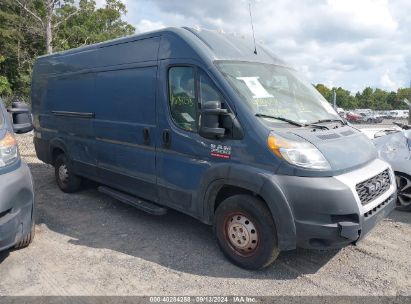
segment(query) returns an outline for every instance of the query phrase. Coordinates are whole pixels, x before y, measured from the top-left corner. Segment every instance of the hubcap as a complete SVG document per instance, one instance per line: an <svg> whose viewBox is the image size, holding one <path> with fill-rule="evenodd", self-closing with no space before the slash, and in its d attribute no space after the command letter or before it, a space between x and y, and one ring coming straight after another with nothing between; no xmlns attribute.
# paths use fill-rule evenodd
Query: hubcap
<svg viewBox="0 0 411 304"><path fill-rule="evenodd" d="M66 182L69 176L67 166L64 164L62 164L59 168L58 174L59 172L59 178L62 182Z"/></svg>
<svg viewBox="0 0 411 304"><path fill-rule="evenodd" d="M228 218L226 225L226 234L230 243L236 251L242 254L248 254L253 253L256 248L258 244L258 234L254 224L245 216L241 214L234 214Z"/></svg>
<svg viewBox="0 0 411 304"><path fill-rule="evenodd" d="M410 204L411 202L411 181L406 177L398 175L396 175L396 177L398 201L401 206L406 206Z"/></svg>

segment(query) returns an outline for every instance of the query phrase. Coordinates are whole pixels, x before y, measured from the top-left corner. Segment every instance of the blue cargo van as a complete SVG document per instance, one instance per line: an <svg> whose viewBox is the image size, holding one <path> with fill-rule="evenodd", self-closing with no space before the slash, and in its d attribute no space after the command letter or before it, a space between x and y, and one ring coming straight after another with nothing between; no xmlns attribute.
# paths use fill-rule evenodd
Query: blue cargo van
<svg viewBox="0 0 411 304"><path fill-rule="evenodd" d="M257 54L242 39L216 32L186 28L171 28L128 37L41 57L35 63L32 82L32 107L34 118L36 152L39 159L54 166L57 184L65 193L79 190L83 177L101 183L100 191L152 214L164 214L169 208L178 210L214 226L216 237L223 252L234 263L249 270L268 266L282 250L293 250L298 246L308 248L338 248L358 241L394 208L396 198L394 175L389 165L378 158L374 146L366 136L348 125L319 93L293 69L261 46L257 46Z"/></svg>

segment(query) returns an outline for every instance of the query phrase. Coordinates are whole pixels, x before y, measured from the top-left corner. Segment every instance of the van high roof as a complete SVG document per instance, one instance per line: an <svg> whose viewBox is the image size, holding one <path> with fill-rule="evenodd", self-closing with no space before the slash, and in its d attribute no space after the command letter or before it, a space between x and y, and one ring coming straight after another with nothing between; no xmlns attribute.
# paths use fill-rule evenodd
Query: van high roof
<svg viewBox="0 0 411 304"><path fill-rule="evenodd" d="M150 38L161 37L162 40L168 40L169 43L163 41L159 50L158 59L165 58L171 54L175 58L181 58L188 55L188 58L195 56L191 54L190 49L195 53L204 59L213 60L232 60L256 62L268 63L282 65L286 65L285 62L273 54L261 45L257 45L257 54L254 54L254 47L251 39L242 38L216 31L201 29L187 28L189 27L177 28L172 27L163 29L124 37L112 40L91 45L85 46L40 57L42 59L58 58L112 46Z"/></svg>

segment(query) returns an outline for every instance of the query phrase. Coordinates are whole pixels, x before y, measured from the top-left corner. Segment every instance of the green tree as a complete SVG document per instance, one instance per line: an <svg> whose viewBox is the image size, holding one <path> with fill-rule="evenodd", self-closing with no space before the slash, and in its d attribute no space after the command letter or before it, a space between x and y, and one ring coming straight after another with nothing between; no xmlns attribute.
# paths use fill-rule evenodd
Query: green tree
<svg viewBox="0 0 411 304"><path fill-rule="evenodd" d="M383 90L376 88L373 94L374 105L374 109L381 110L388 110L390 109L390 105L388 103L388 99L389 93Z"/></svg>
<svg viewBox="0 0 411 304"><path fill-rule="evenodd" d="M322 84L318 84L314 86L322 95L325 99L331 103L333 102L333 91L337 92L336 93L336 98L337 106L346 109L351 109L356 108L357 104L355 97L351 95L351 92L340 87L336 88L329 89L328 87Z"/></svg>
<svg viewBox="0 0 411 304"><path fill-rule="evenodd" d="M98 42L133 33L136 30L131 25L121 20L122 15L127 13L126 6L119 0L106 0L106 6L97 10L95 1L91 0L80 0L78 6L75 5L74 0L15 0L18 5L29 15L37 26L38 31L43 35L47 54L52 53L55 45L59 45L59 49L65 49L87 44Z"/></svg>
<svg viewBox="0 0 411 304"><path fill-rule="evenodd" d="M44 46L41 37L32 23L31 19L23 9L13 0L0 0L0 55L5 58L4 62L0 65L0 74L6 77L14 95L21 96L28 96L31 71L31 67L35 57L39 55L40 51ZM5 83L3 78L3 84Z"/></svg>
<svg viewBox="0 0 411 304"><path fill-rule="evenodd" d="M396 92L392 92L394 91L390 92L389 92L387 96L386 102L388 106L387 110L390 110L395 109L396 98L397 98Z"/></svg>
<svg viewBox="0 0 411 304"><path fill-rule="evenodd" d="M376 110L384 110L407 109L409 108L404 102L405 98L411 101L411 88L400 88L395 92L388 92L381 89L373 89L370 87L365 88L362 92L357 92L354 97L351 92L340 87L330 89L320 83L314 86L328 101L331 101L332 92L335 91L336 93L337 106L346 109L368 108Z"/></svg>
<svg viewBox="0 0 411 304"><path fill-rule="evenodd" d="M1 84L2 91L0 95L10 95L27 101L29 96L31 73L34 60L40 55L51 53L54 49L63 50L115 38L134 33L135 28L121 19L126 12L126 6L119 0L107 0L104 7L97 9L95 1L83 0L0 0L0 55L6 59L0 66Z"/></svg>
<svg viewBox="0 0 411 304"><path fill-rule="evenodd" d="M354 96L351 95L351 92L340 87L336 88L334 88L336 95L337 106L346 109L352 109L357 107L357 103L354 97Z"/></svg>
<svg viewBox="0 0 411 304"><path fill-rule="evenodd" d="M395 102L394 103L394 107L395 105L396 109L408 109L408 106L404 103L404 99L409 99L407 100L411 101L410 96L411 98L411 88L401 88L397 90Z"/></svg>
<svg viewBox="0 0 411 304"><path fill-rule="evenodd" d="M358 101L358 107L361 108L368 108L372 109L375 108L375 103L373 94L375 93L371 87L367 87L360 93L359 91L355 96Z"/></svg>
<svg viewBox="0 0 411 304"><path fill-rule="evenodd" d="M58 50L64 50L80 46L99 42L135 33L135 28L121 19L121 16L127 12L125 5L120 0L107 0L106 5L102 8L96 9L96 5L95 1L85 0L80 0L78 8L74 6L65 6L57 11L58 19L68 19L60 27L54 42ZM66 17L71 15L73 16L69 19Z"/></svg>
<svg viewBox="0 0 411 304"><path fill-rule="evenodd" d="M11 95L12 92L10 84L6 76L4 76L0 75L0 96L4 96ZM5 58L4 57L0 55L0 66L5 60Z"/></svg>
<svg viewBox="0 0 411 304"><path fill-rule="evenodd" d="M319 84L315 85L315 87L322 95L327 101L331 102L332 100L332 92L328 87L323 84Z"/></svg>

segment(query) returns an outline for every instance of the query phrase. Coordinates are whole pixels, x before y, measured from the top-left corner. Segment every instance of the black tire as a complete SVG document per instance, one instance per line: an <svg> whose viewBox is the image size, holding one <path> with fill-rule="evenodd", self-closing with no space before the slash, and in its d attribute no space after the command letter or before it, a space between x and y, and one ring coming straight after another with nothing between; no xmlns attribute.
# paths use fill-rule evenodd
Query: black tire
<svg viewBox="0 0 411 304"><path fill-rule="evenodd" d="M26 247L30 245L33 240L35 235L35 229L34 218L33 221L31 229L29 233L25 236L15 245L15 249L21 249Z"/></svg>
<svg viewBox="0 0 411 304"><path fill-rule="evenodd" d="M397 187L397 205L396 209L402 211L406 211L411 212L411 177L408 175L403 173L395 172Z"/></svg>
<svg viewBox="0 0 411 304"><path fill-rule="evenodd" d="M277 258L280 252L277 246L277 231L270 211L266 205L261 199L248 195L235 195L224 200L217 208L214 219L214 230L219 246L224 254L231 262L240 267L251 270L257 270L268 266ZM241 244L237 246L236 241Z"/></svg>
<svg viewBox="0 0 411 304"><path fill-rule="evenodd" d="M78 175L73 174L71 169L70 164L64 154L60 154L56 159L55 164L55 177L58 185L61 190L66 193L72 193L78 191L81 187L81 179Z"/></svg>

